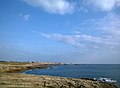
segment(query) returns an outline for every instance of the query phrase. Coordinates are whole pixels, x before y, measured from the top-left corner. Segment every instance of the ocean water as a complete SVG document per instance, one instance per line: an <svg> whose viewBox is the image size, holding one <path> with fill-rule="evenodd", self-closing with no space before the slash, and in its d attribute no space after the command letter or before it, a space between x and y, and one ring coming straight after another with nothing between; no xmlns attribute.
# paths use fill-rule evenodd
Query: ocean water
<svg viewBox="0 0 120 88"><path fill-rule="evenodd" d="M115 80L117 81L116 83L119 87L120 85L120 64L81 64L77 65L68 65L56 66L51 68L41 69L28 70L23 73L30 74L42 75L57 76L63 77L78 78L98 78L96 79L103 78L111 78L111 80Z"/></svg>

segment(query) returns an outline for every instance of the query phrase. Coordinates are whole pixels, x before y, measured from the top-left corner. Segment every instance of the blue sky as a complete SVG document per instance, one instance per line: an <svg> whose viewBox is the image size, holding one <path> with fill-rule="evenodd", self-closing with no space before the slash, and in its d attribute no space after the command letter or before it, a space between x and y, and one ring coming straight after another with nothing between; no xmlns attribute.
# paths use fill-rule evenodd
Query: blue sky
<svg viewBox="0 0 120 88"><path fill-rule="evenodd" d="M120 0L0 0L0 60L4 60L27 61L38 61L63 62L69 63L102 64L120 64Z"/></svg>

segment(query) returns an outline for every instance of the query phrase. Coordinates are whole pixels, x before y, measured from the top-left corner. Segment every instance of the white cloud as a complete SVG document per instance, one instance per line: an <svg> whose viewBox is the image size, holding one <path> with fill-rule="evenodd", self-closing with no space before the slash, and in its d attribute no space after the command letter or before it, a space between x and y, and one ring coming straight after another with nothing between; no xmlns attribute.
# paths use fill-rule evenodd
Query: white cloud
<svg viewBox="0 0 120 88"><path fill-rule="evenodd" d="M72 32L75 34L81 34L81 32L80 31L76 31L76 30Z"/></svg>
<svg viewBox="0 0 120 88"><path fill-rule="evenodd" d="M91 26L95 26L94 28L98 30L99 30L99 31L101 35L97 36L91 34L91 35L81 33L78 31L77 30L77 34L75 30L75 34L69 35L65 35L57 33L49 34L45 33L41 33L41 35L47 38L62 42L68 44L69 44L76 47L85 48L90 48L88 49L95 48L101 48L102 45L102 48L107 48L105 49L110 48L110 49L113 48L118 47L120 44L120 24L119 26L120 22L120 17L116 15L112 14L111 15L107 15L107 16L101 19L94 21L91 22ZM92 30L94 34L94 32L92 29L91 32Z"/></svg>
<svg viewBox="0 0 120 88"><path fill-rule="evenodd" d="M23 20L28 21L30 17L30 15L28 14L19 14L20 18L21 16Z"/></svg>
<svg viewBox="0 0 120 88"><path fill-rule="evenodd" d="M23 16L25 21L28 21L30 16L31 15L27 14Z"/></svg>
<svg viewBox="0 0 120 88"><path fill-rule="evenodd" d="M119 15L111 14L110 14L102 18L93 20L89 20L90 26L94 27L94 29L90 27L88 27L91 31L90 30L91 34L89 34L82 32L78 29L78 30L73 32L75 33L71 35L65 35L57 33L49 34L45 33L41 33L42 36L56 41L61 42L78 48L75 48L76 51L78 51L78 53L74 53L72 49L71 50L71 51L66 54L66 53L57 57L63 56L61 57L65 59L68 58L72 61L70 62L81 63L107 63L111 64L115 63L119 63L120 61L119 57L120 57L120 24L120 19ZM99 35L94 34L94 30L97 30L99 33ZM85 21L86 25L88 23L88 19L87 22ZM73 58L75 58L75 61L73 61ZM84 26L84 21L83 24ZM85 25L84 27L86 28Z"/></svg>
<svg viewBox="0 0 120 88"><path fill-rule="evenodd" d="M101 37L98 37L90 35L81 34L67 35L57 34L55 33L51 34L41 33L41 35L47 38L62 42L68 44L69 44L76 47L83 48L90 48L88 47L94 48L98 48L102 45L106 46L104 45L108 46L109 44L111 46L112 45L116 45L116 43L115 42L111 42L110 39L105 39Z"/></svg>
<svg viewBox="0 0 120 88"><path fill-rule="evenodd" d="M55 33L53 34L41 33L41 35L47 38L49 38L55 40L61 41L69 44L75 44L76 41L75 36L71 35L64 35Z"/></svg>
<svg viewBox="0 0 120 88"><path fill-rule="evenodd" d="M116 8L116 7L120 7L120 0L81 0L75 1L73 0L72 2L68 0L24 0L26 3L32 6L41 8L46 11L50 13L61 14L70 14L74 12L75 10L80 12L84 12L87 13L88 11L89 10L85 7L88 6L88 8L95 9L93 10L97 9L97 10L99 9L103 11L107 11L109 12Z"/></svg>
<svg viewBox="0 0 120 88"><path fill-rule="evenodd" d="M63 14L69 13L70 15L74 10L74 4L69 2L65 0L24 0L25 2L35 7L40 7L44 9L46 11L50 13L54 13Z"/></svg>
<svg viewBox="0 0 120 88"><path fill-rule="evenodd" d="M120 0L86 0L83 2L88 4L86 5L92 6L96 8L97 6L97 8L102 10L103 11L110 11L116 7L120 6Z"/></svg>
<svg viewBox="0 0 120 88"><path fill-rule="evenodd" d="M110 37L112 38L110 39L113 39L115 41L120 41L119 38L120 40L120 24L119 26L120 22L120 18L119 15L111 14L108 15L102 19L98 20L100 21L96 23L98 25L99 29L100 30L105 34Z"/></svg>

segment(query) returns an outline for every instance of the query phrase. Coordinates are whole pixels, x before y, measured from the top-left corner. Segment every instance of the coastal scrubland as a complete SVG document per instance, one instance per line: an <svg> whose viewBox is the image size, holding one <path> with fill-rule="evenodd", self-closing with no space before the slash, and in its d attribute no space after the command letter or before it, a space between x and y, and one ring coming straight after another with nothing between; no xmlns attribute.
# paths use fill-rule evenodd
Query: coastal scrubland
<svg viewBox="0 0 120 88"><path fill-rule="evenodd" d="M118 88L114 85L109 83L100 82L96 80L91 79L77 78L79 79L71 78L60 77L52 76L35 75L33 73L33 75L18 73L25 70L36 69L45 68L56 65L64 65L61 63L57 63L41 62L0 62L0 88Z"/></svg>

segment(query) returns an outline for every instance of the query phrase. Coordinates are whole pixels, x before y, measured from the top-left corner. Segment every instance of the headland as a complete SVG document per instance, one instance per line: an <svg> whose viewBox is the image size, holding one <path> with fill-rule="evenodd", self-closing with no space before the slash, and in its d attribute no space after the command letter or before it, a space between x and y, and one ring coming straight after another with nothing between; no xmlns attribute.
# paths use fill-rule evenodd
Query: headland
<svg viewBox="0 0 120 88"><path fill-rule="evenodd" d="M64 65L64 63L60 63L46 62L7 62L1 61L0 64L0 88L118 88L115 85L108 83L98 81L93 79L85 78L86 79L82 78L69 78L61 77L51 76L35 75L34 74L32 75L19 73L19 72L27 70L36 69L46 68L57 65Z"/></svg>

